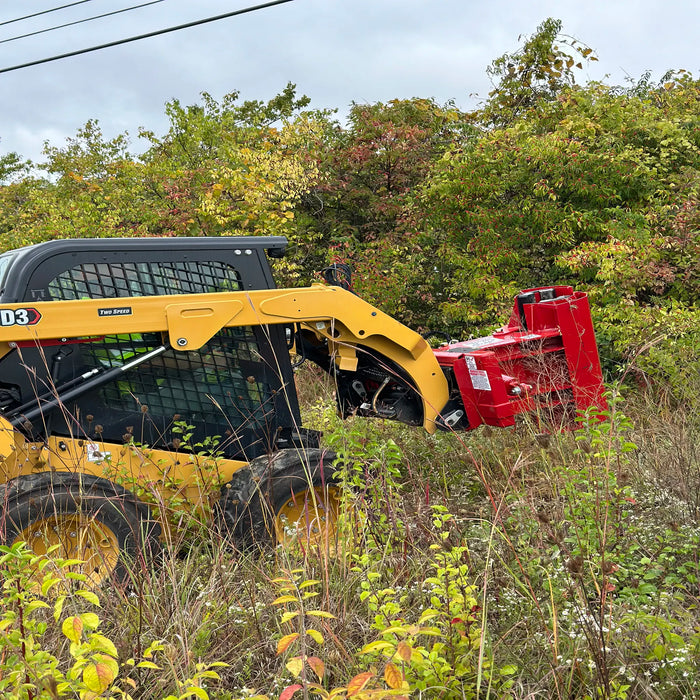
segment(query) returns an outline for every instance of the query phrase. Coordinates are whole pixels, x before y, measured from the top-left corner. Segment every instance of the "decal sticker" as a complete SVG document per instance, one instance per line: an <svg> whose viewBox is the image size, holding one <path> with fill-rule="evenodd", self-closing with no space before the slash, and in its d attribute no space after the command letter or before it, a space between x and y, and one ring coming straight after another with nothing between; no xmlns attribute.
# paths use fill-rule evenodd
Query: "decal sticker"
<svg viewBox="0 0 700 700"><path fill-rule="evenodd" d="M87 449L87 460L90 462L96 462L98 463L107 460L111 457L111 452L102 452L99 447L98 443L87 443L86 447Z"/></svg>
<svg viewBox="0 0 700 700"><path fill-rule="evenodd" d="M477 370L477 364L475 358L469 355L465 355L465 361L467 366L469 370Z"/></svg>
<svg viewBox="0 0 700 700"><path fill-rule="evenodd" d="M98 314L100 317L113 316L126 316L132 314L132 307L112 307L110 308L102 308L98 309Z"/></svg>
<svg viewBox="0 0 700 700"><path fill-rule="evenodd" d="M0 309L0 326L4 327L16 325L29 326L37 324L40 320L42 316L38 310L31 307L16 309Z"/></svg>
<svg viewBox="0 0 700 700"><path fill-rule="evenodd" d="M491 391L491 386L486 370L470 370L469 372L473 388L476 390L487 391Z"/></svg>
<svg viewBox="0 0 700 700"><path fill-rule="evenodd" d="M505 338L495 338L491 336L473 339L457 343L451 346L446 350L449 352L468 352L491 348L506 344L512 343L512 340Z"/></svg>

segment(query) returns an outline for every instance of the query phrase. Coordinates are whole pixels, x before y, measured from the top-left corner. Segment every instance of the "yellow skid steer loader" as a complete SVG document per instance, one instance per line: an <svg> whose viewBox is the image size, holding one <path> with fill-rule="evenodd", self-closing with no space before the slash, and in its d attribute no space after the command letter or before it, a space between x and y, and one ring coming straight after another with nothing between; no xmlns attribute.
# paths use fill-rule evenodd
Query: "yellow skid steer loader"
<svg viewBox="0 0 700 700"><path fill-rule="evenodd" d="M235 545L245 547L252 541L282 539L289 524L310 532L333 527L338 505L333 480L333 455L320 447L319 433L302 427L290 352L323 368L333 378L340 415L374 416L423 427L426 431L472 429L481 424L512 426L518 413L546 411L564 421L591 407L603 408L601 373L587 299L568 287L537 288L519 294L509 323L490 337L431 348L424 338L355 295L332 269L327 277L330 283L295 289L275 289L268 258L282 257L287 241L280 237L222 237L208 238L77 239L50 241L0 255L0 543L24 540L39 554L50 550L85 562L83 570L92 583L126 577L126 562L157 549L164 525L128 485L141 484L157 493L177 482L193 504L219 498L218 512ZM217 444L215 467L225 484L221 494L201 493L201 475L213 458L202 448ZM128 481L112 478L117 464ZM191 436L183 445L183 429Z"/></svg>

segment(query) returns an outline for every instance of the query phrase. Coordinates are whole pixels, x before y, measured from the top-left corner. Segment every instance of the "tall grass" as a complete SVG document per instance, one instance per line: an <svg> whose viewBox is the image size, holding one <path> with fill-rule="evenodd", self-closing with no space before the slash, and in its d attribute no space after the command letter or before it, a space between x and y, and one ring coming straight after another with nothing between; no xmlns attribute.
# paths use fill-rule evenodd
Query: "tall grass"
<svg viewBox="0 0 700 700"><path fill-rule="evenodd" d="M543 435L524 421L517 429L431 436L387 422L336 418L327 385L307 387L319 378L309 373L300 387L306 424L324 432L324 442L341 454L340 475L349 516L333 551L272 548L258 555L233 551L209 521L188 533L186 542L172 542L156 567L135 566L129 587L99 590L101 633L115 642L121 666L117 685L136 699L195 696L226 699L261 696L322 697L337 688L337 696L446 698L699 698L700 598L700 454L697 447L700 417L693 407L661 405L642 396L613 397L607 421L585 420L577 432ZM64 669L72 663L65 637L48 629L41 642ZM78 612L85 599L71 598L68 605ZM287 589L299 592L293 603L285 597ZM0 667L6 673L8 655L2 656ZM4 597L5 614L13 605ZM216 676L206 675L216 662Z"/></svg>

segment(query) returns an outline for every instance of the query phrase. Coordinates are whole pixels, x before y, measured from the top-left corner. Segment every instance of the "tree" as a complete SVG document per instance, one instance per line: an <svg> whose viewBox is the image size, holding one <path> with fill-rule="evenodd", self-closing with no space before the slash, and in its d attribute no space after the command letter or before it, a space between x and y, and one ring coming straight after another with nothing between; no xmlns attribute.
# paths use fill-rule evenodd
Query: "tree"
<svg viewBox="0 0 700 700"><path fill-rule="evenodd" d="M410 218L410 202L413 194L429 174L435 162L451 147L470 140L477 132L453 104L438 105L434 100L414 98L383 103L352 105L346 129L337 124L328 126L318 152L320 176L318 184L303 200L306 230L318 234L322 255L312 261L317 269L336 257L350 262L355 270L356 290L393 313L400 304L402 288L396 281L395 268L411 248L416 229Z"/></svg>
<svg viewBox="0 0 700 700"><path fill-rule="evenodd" d="M591 49L572 37L561 34L562 21L549 18L540 25L532 36L526 38L521 48L512 53L507 53L493 61L486 73L496 83L484 108L477 114L478 120L488 125L503 126L511 123L521 115L542 102L554 100L565 89L575 85L575 70L583 67L582 60L597 61Z"/></svg>
<svg viewBox="0 0 700 700"><path fill-rule="evenodd" d="M286 234L295 240L294 205L316 178L315 161L309 155L324 115L300 112L309 99L295 96L294 86L289 84L282 93L268 102L238 102L238 92L226 96L219 103L206 94L201 105L183 107L176 100L165 106L171 125L163 137L145 131L141 133L152 145L140 158L130 154L127 134L106 140L97 122L89 121L64 147L46 146L43 168L48 178L26 178L1 192L3 245L9 248L53 238L164 235Z"/></svg>
<svg viewBox="0 0 700 700"><path fill-rule="evenodd" d="M0 156L0 186L16 178L20 175L26 174L31 167L31 163L27 161L23 161L18 153L10 152Z"/></svg>
<svg viewBox="0 0 700 700"><path fill-rule="evenodd" d="M427 175L433 163L446 149L465 136L462 115L452 104L441 106L432 100L415 98L411 100L393 100L387 103L352 104L346 129L336 128L328 142L328 151L322 157L321 169L325 177L314 193L324 201L319 224L327 232L333 229L335 237L346 236L361 244L375 240L395 231L408 195Z"/></svg>
<svg viewBox="0 0 700 700"><path fill-rule="evenodd" d="M700 126L696 106L700 93L700 84L686 74L640 97L598 84L563 89L555 100L545 98L507 127L490 130L470 148L451 152L437 163L422 192L418 206L424 221L423 239L440 247L443 278L428 287L431 299L440 299L443 317L452 330L475 331L496 322L514 292L528 286L570 283L591 291L599 335L610 357L622 357L654 343L654 352L643 356L668 373L673 369L673 350L661 335L686 344L689 368L700 360L695 304L700 302L697 256L698 188L700 184ZM404 274L416 290L423 291L430 276L424 267Z"/></svg>

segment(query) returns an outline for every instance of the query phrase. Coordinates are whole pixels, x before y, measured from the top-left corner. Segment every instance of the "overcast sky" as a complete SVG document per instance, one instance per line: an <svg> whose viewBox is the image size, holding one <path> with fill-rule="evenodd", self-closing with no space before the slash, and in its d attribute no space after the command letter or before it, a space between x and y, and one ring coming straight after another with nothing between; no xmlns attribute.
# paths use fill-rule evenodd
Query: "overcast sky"
<svg viewBox="0 0 700 700"><path fill-rule="evenodd" d="M98 119L106 136L129 131L135 151L139 148L137 132L140 125L161 134L166 128L163 104L172 97L193 105L203 90L217 97L238 89L243 99L270 99L290 81L312 99L312 107L339 108L341 116L351 103L428 96L442 102L452 99L462 108L473 108L490 88L485 69L494 58L519 46L518 35L532 33L547 16L562 19L564 31L591 46L601 60L588 66L581 79L605 79L617 85L650 69L657 80L671 68L684 68L700 75L698 44L700 0L369 0L293 0L285 4L153 38L0 75L0 154L13 151L39 161L44 140L59 146L90 118ZM17 22L9 20L67 4L72 0L1 0L0 5L0 69L256 5L255 0L163 0L135 10L22 39L8 41L16 36L140 4L148 0L88 0L69 8Z"/></svg>

